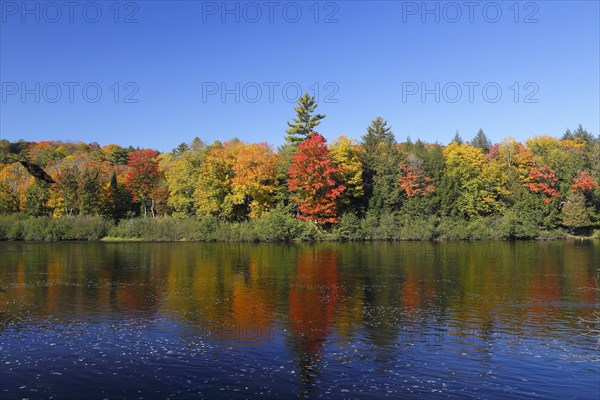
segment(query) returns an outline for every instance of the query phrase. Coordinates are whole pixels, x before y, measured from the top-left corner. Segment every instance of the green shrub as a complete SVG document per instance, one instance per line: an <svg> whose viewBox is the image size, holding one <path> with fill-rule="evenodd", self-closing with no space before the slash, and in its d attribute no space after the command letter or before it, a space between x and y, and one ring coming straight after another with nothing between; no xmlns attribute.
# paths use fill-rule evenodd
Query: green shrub
<svg viewBox="0 0 600 400"><path fill-rule="evenodd" d="M319 237L319 230L316 225L308 222L299 220L289 213L282 209L276 208L264 214L251 222L253 226L253 230L256 240L274 242L283 242L295 240L313 240Z"/></svg>
<svg viewBox="0 0 600 400"><path fill-rule="evenodd" d="M437 219L433 217L428 218L403 216L400 220L400 225L398 232L398 238L402 240L431 240L435 238L437 233L436 229L437 227Z"/></svg>
<svg viewBox="0 0 600 400"><path fill-rule="evenodd" d="M0 217L0 239L5 240L22 240L45 241L70 240L98 240L105 236L108 232L110 222L99 216L67 216L59 218L52 218L47 216L39 217L29 217L21 215L15 215Z"/></svg>
<svg viewBox="0 0 600 400"><path fill-rule="evenodd" d="M361 240L365 238L361 221L355 214L351 213L346 213L341 216L339 223L334 229L334 232L337 238L350 241Z"/></svg>

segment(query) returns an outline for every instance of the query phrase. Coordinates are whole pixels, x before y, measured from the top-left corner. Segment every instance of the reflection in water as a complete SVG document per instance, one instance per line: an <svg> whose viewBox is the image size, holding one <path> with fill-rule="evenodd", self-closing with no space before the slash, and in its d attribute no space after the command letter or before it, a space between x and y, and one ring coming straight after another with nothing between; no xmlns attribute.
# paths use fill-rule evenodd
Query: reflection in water
<svg viewBox="0 0 600 400"><path fill-rule="evenodd" d="M342 398L368 396L416 397L426 395L501 397L514 392L516 396L569 397L578 392L584 399L598 396L598 364L591 361L597 350L595 338L583 335L587 329L580 319L591 320L598 309L598 291L590 290L599 272L600 242L564 242L547 243L529 242L317 244L278 245L198 243L65 243L59 244L1 243L0 257L0 309L0 387L5 396L79 398L71 388L78 387L95 397L174 397L194 394L209 397L293 396Z"/></svg>
<svg viewBox="0 0 600 400"><path fill-rule="evenodd" d="M317 376L317 369L323 346L330 332L334 317L335 309L339 295L337 253L327 248L324 252L305 251L300 253L297 262L296 271L289 290L289 317L292 323L290 345L299 363L300 374L303 384L302 393L306 394L310 393Z"/></svg>

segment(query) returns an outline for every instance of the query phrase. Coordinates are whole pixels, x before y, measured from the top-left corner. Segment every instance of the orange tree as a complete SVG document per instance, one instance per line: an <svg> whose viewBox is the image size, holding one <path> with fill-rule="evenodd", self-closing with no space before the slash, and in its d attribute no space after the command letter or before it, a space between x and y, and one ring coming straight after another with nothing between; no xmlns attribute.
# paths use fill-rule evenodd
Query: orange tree
<svg viewBox="0 0 600 400"><path fill-rule="evenodd" d="M314 221L320 226L338 222L336 199L345 190L344 186L337 183L334 177L340 171L338 167L334 166L324 137L318 133L312 132L299 146L288 172L289 176L288 187L292 194L291 199L297 203L298 211L297 218L305 220Z"/></svg>

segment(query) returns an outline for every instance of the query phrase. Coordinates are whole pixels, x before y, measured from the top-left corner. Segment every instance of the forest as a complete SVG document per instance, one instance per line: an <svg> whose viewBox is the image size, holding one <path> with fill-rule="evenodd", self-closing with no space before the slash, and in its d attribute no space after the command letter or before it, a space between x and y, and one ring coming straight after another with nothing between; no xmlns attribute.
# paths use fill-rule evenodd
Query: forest
<svg viewBox="0 0 600 400"><path fill-rule="evenodd" d="M397 141L388 123L380 117L373 119L359 141L342 135L329 143L316 129L325 115L317 114L315 99L306 94L299 98L294 117L288 124L284 145L276 148L266 143L247 143L237 139L209 144L197 138L165 153L146 148L53 141L0 143L0 240L130 239L147 240L213 240L232 241L351 240L517 239L546 239L580 236L600 237L600 135L594 136L581 126L566 131L561 138L545 135L531 137L522 143L509 136L493 144L481 129L468 141L457 132L448 145L411 140ZM36 167L46 179L35 174Z"/></svg>

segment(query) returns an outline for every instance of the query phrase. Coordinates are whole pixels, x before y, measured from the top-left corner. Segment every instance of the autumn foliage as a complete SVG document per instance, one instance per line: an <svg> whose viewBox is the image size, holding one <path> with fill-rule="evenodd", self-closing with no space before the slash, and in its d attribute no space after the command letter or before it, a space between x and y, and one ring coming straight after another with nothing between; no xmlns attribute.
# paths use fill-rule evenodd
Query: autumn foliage
<svg viewBox="0 0 600 400"><path fill-rule="evenodd" d="M128 170L125 179L125 183L126 189L130 192L133 197L134 201L143 203L150 198L158 179L158 152L154 150L147 149L143 150L135 150L129 155L127 164Z"/></svg>
<svg viewBox="0 0 600 400"><path fill-rule="evenodd" d="M421 196L425 197L436 191L435 187L432 183L432 179L424 174L425 173L422 160L415 157L411 157L401 165L400 185L401 189L405 192L408 197Z"/></svg>
<svg viewBox="0 0 600 400"><path fill-rule="evenodd" d="M528 181L525 185L529 190L535 193L540 193L544 195L543 202L547 204L552 201L552 199L560 196L560 194L555 187L558 180L556 176L556 172L547 165L544 165L540 167L531 169L528 176Z"/></svg>
<svg viewBox="0 0 600 400"><path fill-rule="evenodd" d="M581 130L566 133L561 139L549 136L538 136L521 143L510 136L493 145L480 131L471 142L456 136L448 145L418 141L397 142L385 120L376 117L361 139L341 136L329 143L318 133L313 132L300 143L288 143L276 148L266 143L250 143L235 139L205 143L197 137L168 151L143 150L111 144L61 142L57 141L26 142L22 153L8 151L19 144L0 139L0 215L17 213L33 217L52 216L100 215L115 222L135 216L172 217L177 227L181 218L202 224L201 235L190 228L183 237L201 237L248 240L289 240L297 238L313 238L324 231L314 226L326 227L328 238L339 236L347 240L414 237L423 238L472 238L479 237L534 238L540 235L569 232L593 235L600 227L600 139ZM51 186L36 179L20 161L36 164L56 181Z"/></svg>
<svg viewBox="0 0 600 400"><path fill-rule="evenodd" d="M571 192L584 192L591 191L598 188L599 186L598 182L586 171L579 171L577 177L573 179L573 185L571 188Z"/></svg>
<svg viewBox="0 0 600 400"><path fill-rule="evenodd" d="M319 225L338 223L338 218L335 200L344 192L345 187L337 183L334 177L340 171L338 167L334 166L324 138L318 133L314 132L300 144L289 169L288 189L292 192L291 199L297 203L299 212L296 217L303 220L315 221Z"/></svg>
<svg viewBox="0 0 600 400"><path fill-rule="evenodd" d="M275 187L274 183L276 179L277 165L279 158L266 143L244 145L241 147L232 168L233 172L233 177L231 181L234 200L237 204L249 203L249 217L253 218L259 216L264 212L269 210L272 206Z"/></svg>

